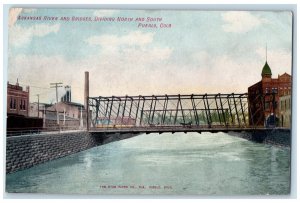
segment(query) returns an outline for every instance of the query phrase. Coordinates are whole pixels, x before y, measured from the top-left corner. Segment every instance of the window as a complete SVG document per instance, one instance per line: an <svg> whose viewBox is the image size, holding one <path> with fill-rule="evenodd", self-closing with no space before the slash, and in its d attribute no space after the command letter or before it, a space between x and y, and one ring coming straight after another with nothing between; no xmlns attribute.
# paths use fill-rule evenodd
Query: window
<svg viewBox="0 0 300 203"><path fill-rule="evenodd" d="M14 99L13 105L13 109L16 109L16 99Z"/></svg>
<svg viewBox="0 0 300 203"><path fill-rule="evenodd" d="M266 93L269 93L269 88L266 88Z"/></svg>
<svg viewBox="0 0 300 203"><path fill-rule="evenodd" d="M272 88L272 93L278 93L278 89L276 88Z"/></svg>
<svg viewBox="0 0 300 203"><path fill-rule="evenodd" d="M13 100L14 99L10 98L10 109L13 109Z"/></svg>
<svg viewBox="0 0 300 203"><path fill-rule="evenodd" d="M284 103L285 109L286 111L287 107L287 103L286 100L284 101L285 105Z"/></svg>
<svg viewBox="0 0 300 203"><path fill-rule="evenodd" d="M269 102L265 102L265 110L268 110L270 107Z"/></svg>
<svg viewBox="0 0 300 203"><path fill-rule="evenodd" d="M26 105L26 101L22 99L20 101L20 110L26 110L26 107L25 109Z"/></svg>

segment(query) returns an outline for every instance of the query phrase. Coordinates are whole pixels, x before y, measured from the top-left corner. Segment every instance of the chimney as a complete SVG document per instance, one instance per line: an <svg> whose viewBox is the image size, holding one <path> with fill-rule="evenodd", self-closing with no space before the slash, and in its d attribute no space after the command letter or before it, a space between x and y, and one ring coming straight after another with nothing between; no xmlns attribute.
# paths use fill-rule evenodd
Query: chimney
<svg viewBox="0 0 300 203"><path fill-rule="evenodd" d="M88 106L87 101L88 96L89 98L89 72L86 71L85 74L85 78L84 93L84 106L86 110L87 108L87 104Z"/></svg>

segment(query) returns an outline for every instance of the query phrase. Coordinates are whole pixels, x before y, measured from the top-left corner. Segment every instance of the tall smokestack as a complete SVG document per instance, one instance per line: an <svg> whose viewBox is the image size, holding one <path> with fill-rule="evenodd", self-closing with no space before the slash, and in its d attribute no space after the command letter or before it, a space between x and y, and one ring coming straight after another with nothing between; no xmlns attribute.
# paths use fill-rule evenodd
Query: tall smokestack
<svg viewBox="0 0 300 203"><path fill-rule="evenodd" d="M86 71L85 74L85 79L84 94L84 106L86 110L88 108L87 99L89 96L89 72Z"/></svg>
<svg viewBox="0 0 300 203"><path fill-rule="evenodd" d="M86 71L85 74L85 79L84 94L84 105L86 112L86 128L88 132L89 130L89 110L87 98L89 97L89 72Z"/></svg>

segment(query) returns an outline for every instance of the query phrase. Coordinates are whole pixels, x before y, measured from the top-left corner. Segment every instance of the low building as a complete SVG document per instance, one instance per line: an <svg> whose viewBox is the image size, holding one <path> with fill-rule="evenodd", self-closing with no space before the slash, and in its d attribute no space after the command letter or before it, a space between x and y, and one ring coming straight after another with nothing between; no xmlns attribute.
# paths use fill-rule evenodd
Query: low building
<svg viewBox="0 0 300 203"><path fill-rule="evenodd" d="M83 105L78 103L72 102L58 102L58 103L46 108L46 126L48 126L47 122L50 122L50 120L56 120L56 124L57 122L57 113L55 112L58 112L59 116L59 125L62 126L72 126L72 128L80 128L84 126L86 126L86 113Z"/></svg>
<svg viewBox="0 0 300 203"><path fill-rule="evenodd" d="M36 117L43 118L44 111L48 108L52 106L52 104L41 103L35 102L34 103L30 103L29 112L29 117Z"/></svg>
<svg viewBox="0 0 300 203"><path fill-rule="evenodd" d="M81 119L79 118L74 118L67 116L66 117L66 112L57 112L59 113L58 120L59 118L59 125L57 122L57 113L56 111L52 111L49 110L45 111L44 126L44 128L45 128L49 130L61 129L62 130L77 130L81 128L83 128L84 127L80 125Z"/></svg>
<svg viewBox="0 0 300 203"><path fill-rule="evenodd" d="M44 122L43 126L46 128L55 130L56 129L82 129L84 125L86 128L86 113L83 105L79 103L71 102L71 86L65 86L65 94L61 97L61 101L57 103L53 104L37 103L30 103L30 116L43 118Z"/></svg>
<svg viewBox="0 0 300 203"><path fill-rule="evenodd" d="M82 104L71 102L58 102L58 103L51 106L45 109L47 110L56 111L56 110L60 112L66 112L66 116L73 118L75 118L79 119L81 115L81 110L84 114L84 106Z"/></svg>

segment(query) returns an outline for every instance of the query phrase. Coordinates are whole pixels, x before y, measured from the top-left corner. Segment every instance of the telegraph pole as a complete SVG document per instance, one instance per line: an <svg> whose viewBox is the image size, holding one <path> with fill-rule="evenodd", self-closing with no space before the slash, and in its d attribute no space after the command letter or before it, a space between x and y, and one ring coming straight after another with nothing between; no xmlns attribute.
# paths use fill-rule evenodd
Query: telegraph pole
<svg viewBox="0 0 300 203"><path fill-rule="evenodd" d="M38 118L39 116L39 96L40 94L35 95L37 96L38 100Z"/></svg>
<svg viewBox="0 0 300 203"><path fill-rule="evenodd" d="M59 124L59 116L57 108L58 100L58 87L62 87L62 84L64 83L60 82L58 83L50 83L51 87L49 88L55 88L56 90L56 107L57 121L58 126Z"/></svg>

